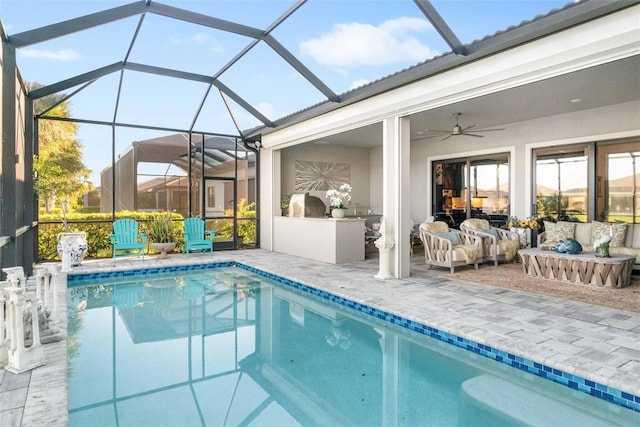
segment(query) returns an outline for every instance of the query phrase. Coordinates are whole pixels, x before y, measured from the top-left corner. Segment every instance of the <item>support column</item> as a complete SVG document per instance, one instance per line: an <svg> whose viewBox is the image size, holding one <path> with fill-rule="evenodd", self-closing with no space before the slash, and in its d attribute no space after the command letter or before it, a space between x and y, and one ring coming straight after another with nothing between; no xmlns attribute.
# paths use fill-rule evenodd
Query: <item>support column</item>
<svg viewBox="0 0 640 427"><path fill-rule="evenodd" d="M260 217L264 219L268 217L268 221L261 221L260 228L260 247L270 251L274 251L274 216L281 216L280 201L282 196L281 191L281 155L280 150L273 150L268 148L260 147L260 153L261 165L259 178L262 192L261 196Z"/></svg>
<svg viewBox="0 0 640 427"><path fill-rule="evenodd" d="M392 269L391 274L396 278L410 277L410 223L409 219L410 199L410 123L408 118L400 117L393 117L383 120L383 215L386 219L387 233L391 236L396 245L389 251L392 259Z"/></svg>
<svg viewBox="0 0 640 427"><path fill-rule="evenodd" d="M17 109L16 90L16 80L17 70L15 49L6 42L2 40L2 58L0 100L1 104L0 111L2 142L0 150L0 198L3 202L0 206L0 236L5 236L10 238L7 244L0 248L0 266L5 267L18 265L18 257L16 242L16 159L16 113Z"/></svg>

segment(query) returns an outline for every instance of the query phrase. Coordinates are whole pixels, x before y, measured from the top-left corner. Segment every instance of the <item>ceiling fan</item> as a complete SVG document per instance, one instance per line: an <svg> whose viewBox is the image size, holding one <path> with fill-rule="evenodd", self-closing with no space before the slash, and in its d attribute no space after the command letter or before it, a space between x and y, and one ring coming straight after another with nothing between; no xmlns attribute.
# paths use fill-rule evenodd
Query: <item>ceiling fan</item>
<svg viewBox="0 0 640 427"><path fill-rule="evenodd" d="M427 131L434 132L444 133L449 134L442 139L443 141L453 136L459 136L482 137L485 135L478 135L477 132L500 131L505 129L503 128L483 129L479 129L472 131L475 133L467 133L468 130L476 126L475 124L463 127L459 124L459 118L461 115L461 113L454 113L454 117L456 118L456 123L450 131L441 130L435 129L427 129Z"/></svg>

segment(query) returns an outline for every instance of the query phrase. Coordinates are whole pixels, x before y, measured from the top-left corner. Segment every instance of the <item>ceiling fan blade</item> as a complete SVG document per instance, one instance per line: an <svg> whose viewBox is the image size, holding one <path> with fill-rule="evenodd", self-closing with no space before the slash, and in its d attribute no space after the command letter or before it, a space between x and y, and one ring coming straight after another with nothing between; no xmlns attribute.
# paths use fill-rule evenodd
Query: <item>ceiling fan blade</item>
<svg viewBox="0 0 640 427"><path fill-rule="evenodd" d="M449 133L452 131L448 130L444 130L432 129L426 129L427 132L436 132L445 133Z"/></svg>
<svg viewBox="0 0 640 427"><path fill-rule="evenodd" d="M450 134L448 135L441 140L442 141L444 141L452 137L453 135L454 134Z"/></svg>
<svg viewBox="0 0 640 427"><path fill-rule="evenodd" d="M477 137L481 138L485 136L481 135L478 135L470 133L462 133L464 134L460 134L464 136Z"/></svg>
<svg viewBox="0 0 640 427"><path fill-rule="evenodd" d="M474 132L479 132L496 131L502 131L506 129L504 128L493 128L491 129L482 129L474 130Z"/></svg>
<svg viewBox="0 0 640 427"><path fill-rule="evenodd" d="M472 128L476 126L476 124L471 124L473 125L470 125L466 127L462 128L462 132L466 132L465 131Z"/></svg>

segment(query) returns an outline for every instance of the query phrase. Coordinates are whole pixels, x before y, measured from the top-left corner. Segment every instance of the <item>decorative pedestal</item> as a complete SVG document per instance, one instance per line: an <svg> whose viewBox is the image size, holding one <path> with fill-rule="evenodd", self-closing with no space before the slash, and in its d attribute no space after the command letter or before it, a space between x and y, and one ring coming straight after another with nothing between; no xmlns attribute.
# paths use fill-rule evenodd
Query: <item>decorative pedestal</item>
<svg viewBox="0 0 640 427"><path fill-rule="evenodd" d="M7 371L18 374L45 364L45 360L40 338L39 320L37 306L37 301L34 293L25 293L22 288L14 287L9 287L4 289L8 296L8 311L7 316L9 331L11 342L8 351L8 362L5 368ZM25 347L25 335L24 320L25 308L30 311L32 326L31 325L32 342L30 347Z"/></svg>
<svg viewBox="0 0 640 427"><path fill-rule="evenodd" d="M391 273L391 262L390 251L395 245L395 241L386 235L386 221L384 217L381 220L381 224L380 229L381 237L376 240L374 244L379 250L379 271L375 276L376 278L385 280L395 278Z"/></svg>
<svg viewBox="0 0 640 427"><path fill-rule="evenodd" d="M88 248L86 237L86 233L82 232L66 232L57 234L57 251L59 256L62 261L63 267L62 271L70 271L71 267L80 265L83 260Z"/></svg>

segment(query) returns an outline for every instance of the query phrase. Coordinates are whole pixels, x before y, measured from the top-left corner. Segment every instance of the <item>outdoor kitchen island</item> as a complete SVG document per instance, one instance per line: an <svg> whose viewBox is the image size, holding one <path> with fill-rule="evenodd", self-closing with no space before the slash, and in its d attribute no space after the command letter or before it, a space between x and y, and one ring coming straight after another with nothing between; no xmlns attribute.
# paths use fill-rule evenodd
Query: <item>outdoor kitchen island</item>
<svg viewBox="0 0 640 427"><path fill-rule="evenodd" d="M337 264L365 260L365 219L349 218L342 219L336 218L315 218L278 216L273 218L273 251L320 261Z"/></svg>

